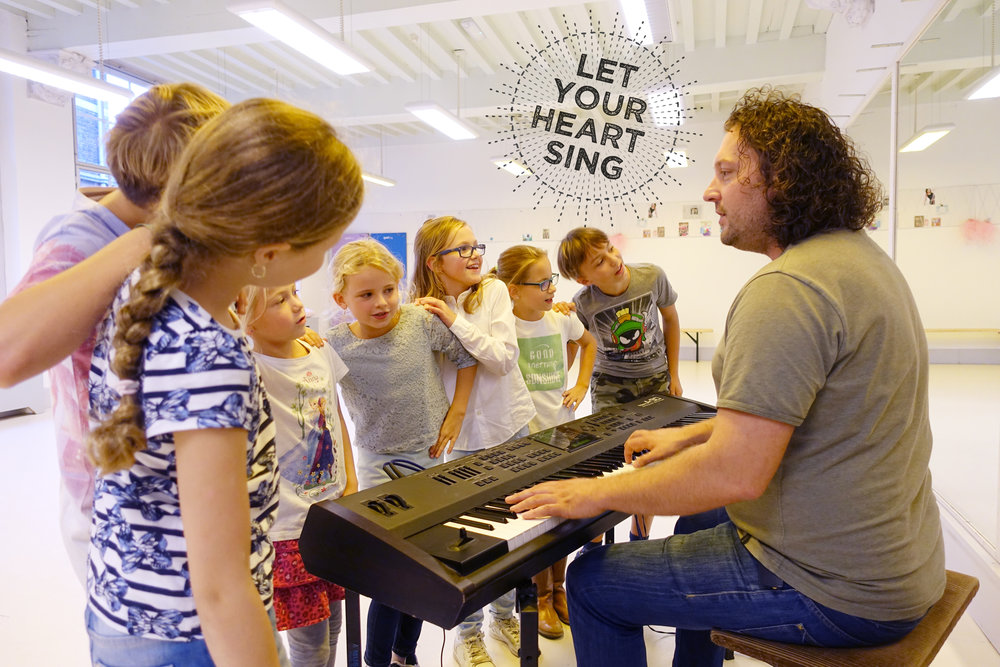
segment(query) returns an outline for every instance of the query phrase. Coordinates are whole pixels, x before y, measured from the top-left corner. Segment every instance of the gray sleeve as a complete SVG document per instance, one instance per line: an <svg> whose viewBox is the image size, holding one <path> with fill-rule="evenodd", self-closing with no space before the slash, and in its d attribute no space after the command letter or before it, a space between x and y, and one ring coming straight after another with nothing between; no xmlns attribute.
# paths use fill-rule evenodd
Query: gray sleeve
<svg viewBox="0 0 1000 667"><path fill-rule="evenodd" d="M444 323L437 317L423 311L424 323L433 350L441 352L459 368L469 367L477 364L476 359L466 351L460 341Z"/></svg>
<svg viewBox="0 0 1000 667"><path fill-rule="evenodd" d="M656 294L657 304L658 308L665 308L671 306L676 302L678 295L669 282L664 271L658 266L654 265L650 265L655 273L654 283L654 289Z"/></svg>

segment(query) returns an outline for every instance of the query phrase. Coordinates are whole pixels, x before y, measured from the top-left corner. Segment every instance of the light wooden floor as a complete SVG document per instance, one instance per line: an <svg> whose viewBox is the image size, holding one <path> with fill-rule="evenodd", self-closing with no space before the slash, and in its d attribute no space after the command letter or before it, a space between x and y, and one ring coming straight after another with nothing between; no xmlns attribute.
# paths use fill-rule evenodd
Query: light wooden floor
<svg viewBox="0 0 1000 667"><path fill-rule="evenodd" d="M68 564L57 526L57 476L50 413L0 421L0 501L5 509L0 515L0 530L6 545L0 552L0 571L5 575L0 595L0 664L13 667L55 666L72 667L89 665L86 636L83 625L84 595ZM965 429L992 434L984 438L972 434L947 440L937 435L935 456L956 459L953 468L934 478L944 486L983 486L969 492L993 494L992 509L996 512L997 435L1000 419L995 408L1000 390L1000 366L933 366L932 371L932 404L952 410L957 406L966 408L977 417L961 419L935 409L935 433L940 427L960 436ZM1000 667L1000 656L968 615L964 616L933 664L937 667ZM452 665L451 650L452 633L426 624L418 649L418 657L424 667ZM681 379L687 396L710 403L715 401L709 362L684 361ZM564 638L556 641L540 639L543 664L570 667L576 663L569 629ZM673 637L660 627L663 633L647 629L646 638L650 666L670 665ZM490 639L486 642L498 667L517 666L517 659ZM668 535L673 521L660 517L653 525L653 537ZM763 664L739 655L733 667ZM337 664L345 665L342 640ZM983 425L984 407L992 420ZM625 539L625 525L619 527L619 539ZM956 456L955 447L972 449ZM988 399L993 407L977 405ZM590 406L583 405L580 414L586 414ZM362 619L367 605L363 598Z"/></svg>

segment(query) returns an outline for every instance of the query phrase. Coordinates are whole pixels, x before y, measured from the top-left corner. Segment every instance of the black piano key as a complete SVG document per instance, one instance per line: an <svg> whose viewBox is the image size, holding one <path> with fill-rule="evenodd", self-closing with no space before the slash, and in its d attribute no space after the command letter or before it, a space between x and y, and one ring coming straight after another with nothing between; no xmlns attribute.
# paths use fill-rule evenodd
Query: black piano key
<svg viewBox="0 0 1000 667"><path fill-rule="evenodd" d="M475 507L466 511L466 514L480 518L493 521L500 523L507 523L510 513L504 511L496 510L486 507Z"/></svg>
<svg viewBox="0 0 1000 667"><path fill-rule="evenodd" d="M450 522L489 531L495 530L494 526L488 523L477 521L463 517L457 517L455 518L449 519Z"/></svg>

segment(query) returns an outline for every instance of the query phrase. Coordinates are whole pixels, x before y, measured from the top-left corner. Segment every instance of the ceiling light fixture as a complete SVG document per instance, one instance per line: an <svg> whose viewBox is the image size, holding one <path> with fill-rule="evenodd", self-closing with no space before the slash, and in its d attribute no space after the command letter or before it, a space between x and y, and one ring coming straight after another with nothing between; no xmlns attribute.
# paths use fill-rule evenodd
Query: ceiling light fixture
<svg viewBox="0 0 1000 667"><path fill-rule="evenodd" d="M900 153L921 151L927 148L948 134L951 130L955 129L956 125L948 123L926 126L909 139L899 150Z"/></svg>
<svg viewBox="0 0 1000 667"><path fill-rule="evenodd" d="M5 49L0 49L0 71L9 74L61 89L86 97L123 105L127 104L133 99L133 93L127 89L117 86L61 68L52 64Z"/></svg>
<svg viewBox="0 0 1000 667"><path fill-rule="evenodd" d="M531 170L518 160L504 157L498 157L491 160L497 167L515 176L532 174Z"/></svg>
<svg viewBox="0 0 1000 667"><path fill-rule="evenodd" d="M480 27L474 19L470 17L460 19L459 24L468 36L475 41L482 41L487 37Z"/></svg>
<svg viewBox="0 0 1000 667"><path fill-rule="evenodd" d="M394 187L397 182L393 180L380 175L372 174L363 171L362 176L363 180L374 184L389 187Z"/></svg>
<svg viewBox="0 0 1000 667"><path fill-rule="evenodd" d="M1000 67L988 73L966 98L968 100L973 100L986 99L1000 97Z"/></svg>
<svg viewBox="0 0 1000 667"><path fill-rule="evenodd" d="M668 168L687 168L689 165L686 151L682 149L669 149L665 153L666 164Z"/></svg>
<svg viewBox="0 0 1000 667"><path fill-rule="evenodd" d="M633 39L644 45L652 45L657 42L673 40L673 27L670 17L668 4L662 1L640 0L618 0L627 30Z"/></svg>
<svg viewBox="0 0 1000 667"><path fill-rule="evenodd" d="M344 76L371 71L372 67L359 55L352 51L343 41L335 39L331 34L318 26L315 22L274 0L264 0L257 2L240 3L228 6L228 10L304 55L340 75Z"/></svg>
<svg viewBox="0 0 1000 667"><path fill-rule="evenodd" d="M479 134L472 126L441 106L433 102L419 102L405 105L405 109L422 121L454 140L465 140L477 138Z"/></svg>

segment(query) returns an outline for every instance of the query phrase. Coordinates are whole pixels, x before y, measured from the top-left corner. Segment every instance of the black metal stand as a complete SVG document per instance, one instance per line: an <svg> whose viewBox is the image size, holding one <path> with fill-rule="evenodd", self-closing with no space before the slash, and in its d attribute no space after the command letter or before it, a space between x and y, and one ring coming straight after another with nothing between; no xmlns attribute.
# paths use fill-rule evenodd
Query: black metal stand
<svg viewBox="0 0 1000 667"><path fill-rule="evenodd" d="M520 627L521 643L519 654L521 667L534 667L538 665L539 656L538 639L538 623L537 590L536 586L530 579L516 587L516 595L517 607L520 617Z"/></svg>
<svg viewBox="0 0 1000 667"><path fill-rule="evenodd" d="M345 588L346 659L347 667L362 667L361 647L360 601L358 593Z"/></svg>

